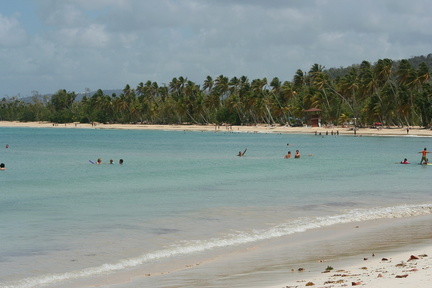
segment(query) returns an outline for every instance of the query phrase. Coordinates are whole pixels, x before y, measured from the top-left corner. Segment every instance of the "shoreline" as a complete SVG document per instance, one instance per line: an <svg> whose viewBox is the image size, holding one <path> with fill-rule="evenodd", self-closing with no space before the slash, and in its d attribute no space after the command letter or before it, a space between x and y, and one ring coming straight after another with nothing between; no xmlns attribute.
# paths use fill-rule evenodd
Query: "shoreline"
<svg viewBox="0 0 432 288"><path fill-rule="evenodd" d="M369 128L358 128L355 135L351 127L336 126L332 127L312 127L306 126L300 127L278 126L261 125L249 126L226 126L204 125L169 125L147 124L106 124L98 123L93 125L85 123L73 123L57 124L49 122L29 122L7 121L0 121L0 127L6 127L51 128L68 128L99 129L153 130L172 131L187 131L210 132L250 133L269 133L292 134L307 134L336 135L369 136L417 136L432 137L432 130L421 127L410 127L407 132L407 127L397 127Z"/></svg>

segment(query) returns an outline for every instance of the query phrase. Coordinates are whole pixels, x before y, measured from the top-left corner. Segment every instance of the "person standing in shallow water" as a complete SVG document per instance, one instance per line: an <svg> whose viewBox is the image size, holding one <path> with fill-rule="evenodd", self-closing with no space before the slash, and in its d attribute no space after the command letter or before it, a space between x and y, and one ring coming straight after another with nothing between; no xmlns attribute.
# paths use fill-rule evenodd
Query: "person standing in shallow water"
<svg viewBox="0 0 432 288"><path fill-rule="evenodd" d="M287 151L289 152L286 154L284 158L286 159L290 159L291 157L291 151Z"/></svg>
<svg viewBox="0 0 432 288"><path fill-rule="evenodd" d="M298 151L300 150L296 150L295 157L296 158L300 158L301 156L300 152Z"/></svg>
<svg viewBox="0 0 432 288"><path fill-rule="evenodd" d="M417 153L421 153L422 154L422 158L421 159L420 164L426 164L428 163L427 154L427 153L431 153L427 151L427 148L424 148L424 150Z"/></svg>

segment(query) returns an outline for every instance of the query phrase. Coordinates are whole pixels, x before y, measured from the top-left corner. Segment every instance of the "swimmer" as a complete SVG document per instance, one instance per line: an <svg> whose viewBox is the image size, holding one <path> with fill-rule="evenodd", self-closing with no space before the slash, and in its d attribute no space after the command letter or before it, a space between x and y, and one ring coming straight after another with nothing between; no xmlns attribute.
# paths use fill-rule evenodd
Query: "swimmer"
<svg viewBox="0 0 432 288"><path fill-rule="evenodd" d="M100 158L98 158L96 164L102 164L102 159Z"/></svg>
<svg viewBox="0 0 432 288"><path fill-rule="evenodd" d="M6 170L5 164L3 163L1 163L0 166L0 170Z"/></svg>
<svg viewBox="0 0 432 288"><path fill-rule="evenodd" d="M291 157L291 151L287 151L289 152L286 154L284 158L286 159L290 159Z"/></svg>
<svg viewBox="0 0 432 288"><path fill-rule="evenodd" d="M301 156L300 152L298 151L300 150L296 150L295 157L296 158L300 158Z"/></svg>
<svg viewBox="0 0 432 288"><path fill-rule="evenodd" d="M247 147L244 151L244 152L239 151L238 155L236 155L240 157L244 156L247 150Z"/></svg>

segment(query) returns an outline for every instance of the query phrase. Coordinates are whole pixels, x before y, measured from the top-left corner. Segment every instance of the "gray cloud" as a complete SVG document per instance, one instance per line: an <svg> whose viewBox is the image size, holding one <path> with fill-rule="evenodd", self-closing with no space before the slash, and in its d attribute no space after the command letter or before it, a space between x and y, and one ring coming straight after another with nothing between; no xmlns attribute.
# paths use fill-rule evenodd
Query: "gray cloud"
<svg viewBox="0 0 432 288"><path fill-rule="evenodd" d="M12 15L11 17L0 15L0 47L16 47L21 45L25 45L28 41L27 34L22 26L19 21L19 15Z"/></svg>
<svg viewBox="0 0 432 288"><path fill-rule="evenodd" d="M0 70L0 86L4 95L29 94L33 90L48 93L61 89L79 92L86 88L95 89L123 88L127 84L133 85L149 80L167 84L174 77L183 76L200 84L207 75L214 77L222 74L229 77L246 75L249 79L278 77L283 80L291 80L297 69L308 70L314 62L330 68L346 66L366 60L373 62L381 58L399 59L429 54L432 40L430 28L432 21L428 14L432 7L432 2L425 0L404 1L400 0L365 1L346 0L282 1L228 0L149 0L145 1L133 0L39 0L34 14L38 16L40 28L34 31L25 22L27 18L18 10L13 15L0 15L0 47L4 52L0 56L4 68Z"/></svg>

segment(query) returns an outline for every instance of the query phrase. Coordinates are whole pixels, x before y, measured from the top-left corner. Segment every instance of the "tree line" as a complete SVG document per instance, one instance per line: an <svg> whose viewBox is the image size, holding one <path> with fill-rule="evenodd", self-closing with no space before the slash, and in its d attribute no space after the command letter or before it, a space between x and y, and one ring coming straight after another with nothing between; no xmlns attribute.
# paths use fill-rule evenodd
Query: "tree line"
<svg viewBox="0 0 432 288"><path fill-rule="evenodd" d="M373 64L367 61L346 68L326 70L322 65L315 64L307 71L297 70L291 81L283 81L276 77L270 80L266 78L249 80L246 76L228 78L222 75L213 78L209 75L202 83L198 84L183 77L173 78L167 86L150 81L140 83L134 88L127 84L119 95L115 94L107 95L100 89L91 95L87 93L77 102L77 93L60 90L51 96L42 98L36 92L31 101L25 102L17 98L3 99L0 103L0 120L13 121L49 121L59 123L77 122L171 124L211 124L254 125L260 123L272 125L300 125L304 124L305 110L316 108L321 110L322 125L338 125L354 121L360 126L369 126L377 122L397 126L412 125L429 126L432 116L432 90L429 70L432 54L428 54L422 61L414 64L411 60L394 61L390 59L381 59Z"/></svg>

